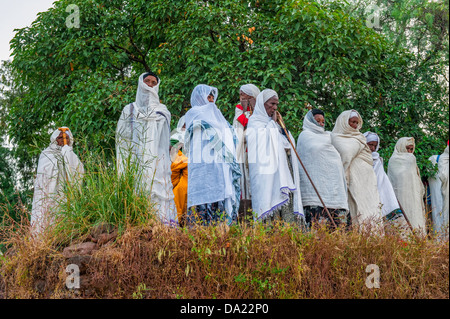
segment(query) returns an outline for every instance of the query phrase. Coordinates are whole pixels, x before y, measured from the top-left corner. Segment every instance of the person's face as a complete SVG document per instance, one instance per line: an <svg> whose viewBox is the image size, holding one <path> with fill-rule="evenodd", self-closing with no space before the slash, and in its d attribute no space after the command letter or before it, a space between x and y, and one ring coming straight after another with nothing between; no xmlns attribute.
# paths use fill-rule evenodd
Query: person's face
<svg viewBox="0 0 450 319"><path fill-rule="evenodd" d="M314 118L319 125L323 127L325 126L325 121L324 116L320 114L316 114L315 116L314 114Z"/></svg>
<svg viewBox="0 0 450 319"><path fill-rule="evenodd" d="M372 142L368 142L367 144L369 147L371 151L371 152L375 152L377 148L378 144L378 142L376 141L370 141Z"/></svg>
<svg viewBox="0 0 450 319"><path fill-rule="evenodd" d="M210 96L209 94L207 98L208 102L213 103L214 103L214 99L213 95L210 94Z"/></svg>
<svg viewBox="0 0 450 319"><path fill-rule="evenodd" d="M266 111L269 117L273 117L274 114L278 107L279 101L278 97L274 96L267 100L264 104Z"/></svg>
<svg viewBox="0 0 450 319"><path fill-rule="evenodd" d="M247 94L241 91L240 92L240 102L244 110L249 109L253 110L256 103L256 99L254 97Z"/></svg>
<svg viewBox="0 0 450 319"><path fill-rule="evenodd" d="M406 148L407 152L410 153L414 153L414 146L412 145L407 145Z"/></svg>
<svg viewBox="0 0 450 319"><path fill-rule="evenodd" d="M61 131L57 138L56 137L56 141L57 145L62 146L64 146L64 132Z"/></svg>
<svg viewBox="0 0 450 319"><path fill-rule="evenodd" d="M148 86L153 88L154 87L158 84L158 82L156 78L157 77L155 77L151 75L148 76L144 78L146 79L143 80L146 85L148 85Z"/></svg>
<svg viewBox="0 0 450 319"><path fill-rule="evenodd" d="M357 129L358 129L359 122L359 118L357 117L353 117L349 119L349 124L352 128Z"/></svg>

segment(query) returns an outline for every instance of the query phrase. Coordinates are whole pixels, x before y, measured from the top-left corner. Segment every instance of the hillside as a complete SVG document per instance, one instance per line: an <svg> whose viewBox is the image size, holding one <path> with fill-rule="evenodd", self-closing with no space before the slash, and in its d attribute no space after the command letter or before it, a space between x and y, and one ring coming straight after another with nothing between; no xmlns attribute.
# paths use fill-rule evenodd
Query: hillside
<svg viewBox="0 0 450 319"><path fill-rule="evenodd" d="M112 228L96 227L75 246L46 241L38 242L32 240L23 232L16 232L10 240L11 247L1 260L0 295L4 298L62 298L209 299L296 299L309 298L316 299L379 298L384 299L449 298L449 245L432 239L411 237L407 241L393 235L379 236L366 234L355 231L347 232L340 230L331 233L323 228L304 233L288 225L277 225L268 228L260 224L227 227L223 226L175 229L154 223L147 226L126 228L119 236ZM80 289L67 289L68 276L66 266L76 264L80 271ZM379 288L373 278L378 265L380 275Z"/></svg>

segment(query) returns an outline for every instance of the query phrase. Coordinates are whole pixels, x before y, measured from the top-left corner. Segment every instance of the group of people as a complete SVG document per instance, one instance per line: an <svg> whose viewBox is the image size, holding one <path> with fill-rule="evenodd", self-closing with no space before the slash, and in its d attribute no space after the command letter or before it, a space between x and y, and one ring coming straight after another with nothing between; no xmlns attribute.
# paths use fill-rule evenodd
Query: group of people
<svg viewBox="0 0 450 319"><path fill-rule="evenodd" d="M148 194L155 205L154 211L163 223L174 225L208 225L223 222L228 224L250 218L269 224L278 220L310 228L313 223L324 223L331 227L369 226L381 232L393 226L426 233L425 191L414 154L415 142L413 137L400 138L389 161L387 175L383 167L383 160L377 152L381 143L379 136L372 132L361 133L363 119L356 110L347 110L340 114L332 131L325 131L326 115L319 109L309 109L303 121L303 129L296 143L294 138L286 127L278 110L279 98L276 91L268 89L262 91L252 84L241 85L233 123L229 123L215 104L218 97L218 89L204 84L195 87L190 98L191 109L181 117L175 130L170 131L171 115L166 106L160 102L158 92L161 81L157 75L148 71L139 77L136 100L124 108L118 122L116 133L116 153L118 174L132 172L136 177L136 190ZM81 178L84 172L83 165L72 151L73 136L67 128L60 128L52 135L50 147L41 154L38 166L31 222L38 224L52 202L44 199L57 192L62 180ZM448 234L448 144L443 154L433 159L439 167L432 189L434 231Z"/></svg>

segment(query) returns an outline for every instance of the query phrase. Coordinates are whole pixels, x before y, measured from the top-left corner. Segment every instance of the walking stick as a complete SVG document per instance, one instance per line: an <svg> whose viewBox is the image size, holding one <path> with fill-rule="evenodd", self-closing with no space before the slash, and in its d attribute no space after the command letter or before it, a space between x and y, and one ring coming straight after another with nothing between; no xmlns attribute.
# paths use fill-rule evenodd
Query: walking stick
<svg viewBox="0 0 450 319"><path fill-rule="evenodd" d="M405 219L413 234L414 234L414 230L409 220L406 215L406 214L399 201L397 200L399 207L402 212L403 215Z"/></svg>
<svg viewBox="0 0 450 319"><path fill-rule="evenodd" d="M337 226L329 211L319 193L316 187L306 169L303 163L300 158L299 154L297 153L296 148L293 144L288 133L285 125L280 113L276 111L278 116L279 122L286 135L286 136L292 147L303 169L306 174L316 193L324 208L334 227L335 228L337 228Z"/></svg>

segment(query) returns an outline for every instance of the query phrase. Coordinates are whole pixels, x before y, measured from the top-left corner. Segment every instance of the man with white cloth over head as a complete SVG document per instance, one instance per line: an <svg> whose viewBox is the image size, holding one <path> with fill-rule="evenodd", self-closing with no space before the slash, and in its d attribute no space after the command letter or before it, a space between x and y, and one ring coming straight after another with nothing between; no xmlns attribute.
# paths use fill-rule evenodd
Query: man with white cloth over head
<svg viewBox="0 0 450 319"><path fill-rule="evenodd" d="M424 235L426 234L426 223L424 199L425 190L416 161L416 157L414 156L415 144L414 138L410 137L403 137L397 141L393 154L390 159L388 165L388 175L393 187L398 200L403 210L413 229L418 230Z"/></svg>
<svg viewBox="0 0 450 319"><path fill-rule="evenodd" d="M61 127L53 132L50 138L50 145L40 154L34 186L34 193L32 205L31 220L32 232L42 234L52 222L55 211L54 208L64 200L63 195L63 187L69 183L80 183L84 173L84 166L77 156L73 151L73 136L69 128L65 127Z"/></svg>
<svg viewBox="0 0 450 319"><path fill-rule="evenodd" d="M282 129L278 123L278 95L274 90L265 89L258 95L254 112L249 120L246 134L248 146L249 168L252 198L252 207L257 219L270 223L275 220L297 223L304 214L301 199L299 169L299 163L294 151L286 136L282 133ZM289 133L291 140L295 143L294 137Z"/></svg>
<svg viewBox="0 0 450 319"><path fill-rule="evenodd" d="M158 91L161 82L157 75L151 72L140 74L135 102L128 105L124 108L118 122L116 133L116 152L118 173L122 174L128 169L137 170L137 187L140 192L147 192L155 206L155 211L162 222L166 224L176 224L176 210L174 202L174 197L171 179L171 161L169 152L170 142L170 125L171 115L166 106L160 102Z"/></svg>
<svg viewBox="0 0 450 319"><path fill-rule="evenodd" d="M334 221L337 226L340 224L347 225L348 212L347 189L345 174L340 155L331 142L331 133L325 130L325 119L323 111L316 109L308 111L303 121L303 130L298 138L297 149L299 155L305 167L324 203L332 216ZM300 165L300 185L303 208L304 208L306 222L309 227L313 221L327 220L329 225L331 224L328 214L324 211L324 207L306 174Z"/></svg>
<svg viewBox="0 0 450 319"><path fill-rule="evenodd" d="M332 142L334 146L340 154L346 175L348 190L348 198L352 224L357 226L365 224L369 224L382 232L381 207L377 183L377 178L373 169L373 161L371 152L364 136L360 131L363 124L363 120L358 112L354 110L348 110L341 113L337 119L332 134Z"/></svg>
<svg viewBox="0 0 450 319"><path fill-rule="evenodd" d="M245 132L247 128L248 121L253 112L256 103L256 99L260 92L260 90L254 84L245 84L240 87L240 104L236 105L235 112L235 117L233 121L233 126L236 131L236 133L238 140L237 151L236 149L238 163L240 164L242 176L241 179L241 199L239 212L240 218L245 218L251 210L251 196L250 179L248 165L248 154L247 143L245 137Z"/></svg>
<svg viewBox="0 0 450 319"><path fill-rule="evenodd" d="M236 159L236 149L237 139L232 127L222 114L215 104L218 94L217 88L202 84L195 87L191 95L191 108L185 115L186 124L185 151L188 158L188 208L187 221L189 225L195 224L208 225L224 222L231 225L237 218L241 194L240 185L241 171Z"/></svg>
<svg viewBox="0 0 450 319"><path fill-rule="evenodd" d="M441 154L440 159L438 166L439 170L439 177L441 181L442 185L442 197L443 201L442 210L443 219L442 223L443 233L448 241L449 231L449 142L447 142L447 146L445 149L443 154Z"/></svg>
<svg viewBox="0 0 450 319"><path fill-rule="evenodd" d="M364 133L368 145L372 152L373 163L373 167L377 178L377 182L380 199L382 206L382 215L386 223L386 229L399 230L402 234L406 234L409 230L409 227L405 218L401 211L391 182L384 169L383 158L379 155L378 151L380 147L380 139L378 134L369 131Z"/></svg>

